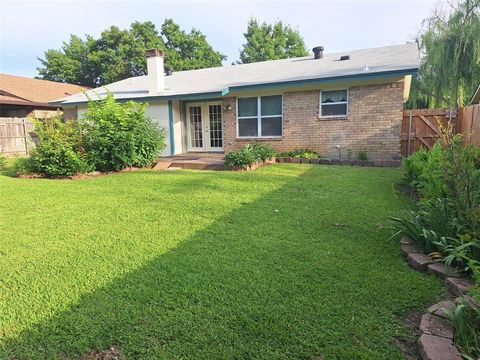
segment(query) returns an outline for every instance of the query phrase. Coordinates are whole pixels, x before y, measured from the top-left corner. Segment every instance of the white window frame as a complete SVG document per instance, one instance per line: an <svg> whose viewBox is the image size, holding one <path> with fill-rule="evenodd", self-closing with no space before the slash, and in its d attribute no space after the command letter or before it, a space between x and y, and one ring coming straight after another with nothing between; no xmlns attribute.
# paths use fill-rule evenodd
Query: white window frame
<svg viewBox="0 0 480 360"><path fill-rule="evenodd" d="M338 89L334 89L322 90L320 91L319 104L319 118L344 118L348 117L349 111L349 89L347 88L340 88ZM333 102L325 104L322 104L322 93L325 92L338 91L341 90L346 90L347 94L347 97L346 102ZM345 114L337 115L322 115L322 106L325 105L335 105L338 104L346 104L346 112Z"/></svg>
<svg viewBox="0 0 480 360"><path fill-rule="evenodd" d="M275 139L283 137L283 94L264 94L266 95L253 96L249 96L237 97L236 102L236 118L237 138L242 139ZM239 136L239 119L251 119L256 117L254 116L244 116L240 117L238 110L238 100L244 98L257 98L257 136ZM261 97L266 97L268 96L281 96L281 105L282 113L279 115L267 115L261 116ZM281 116L281 134L273 136L261 136L261 118L276 118Z"/></svg>

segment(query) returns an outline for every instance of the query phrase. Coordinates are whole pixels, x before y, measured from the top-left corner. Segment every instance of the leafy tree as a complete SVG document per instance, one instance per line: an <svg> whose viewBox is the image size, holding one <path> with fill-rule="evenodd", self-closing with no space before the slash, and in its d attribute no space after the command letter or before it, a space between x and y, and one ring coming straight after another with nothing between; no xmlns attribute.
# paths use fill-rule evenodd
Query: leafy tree
<svg viewBox="0 0 480 360"><path fill-rule="evenodd" d="M222 61L226 59L226 56L214 50L208 43L205 36L201 32L194 28L188 34L180 29L179 25L174 23L172 19L166 19L161 28L162 35L166 40L164 44L166 65L174 70L188 70L212 67L221 66Z"/></svg>
<svg viewBox="0 0 480 360"><path fill-rule="evenodd" d="M450 107L467 105L480 81L480 0L464 0L451 7L448 12L437 9L432 17L425 20L423 24L425 28L419 35L418 42L423 55L418 77L412 84L412 95L408 105L412 107Z"/></svg>
<svg viewBox="0 0 480 360"><path fill-rule="evenodd" d="M244 35L246 42L240 52L240 63L249 63L261 61L306 56L308 53L305 47L305 43L298 30L292 28L288 25L283 23L282 21L278 21L273 24L268 24L264 22L260 24L257 19L253 18L249 20L247 31Z"/></svg>
<svg viewBox="0 0 480 360"><path fill-rule="evenodd" d="M214 50L208 43L205 36L199 30L193 29L188 34L170 19L166 19L162 25L160 34L152 22L134 22L126 31L113 26L102 32L100 38L95 39L87 34L85 40L75 35L71 35L70 40L64 43L60 50L51 49L46 51L44 59L40 59L42 67L38 68L40 78L50 80L80 84L92 87L96 87L127 78L146 74L146 67L145 50L152 48L162 48L165 53L165 66L177 71L195 69L208 67L221 66L224 55Z"/></svg>

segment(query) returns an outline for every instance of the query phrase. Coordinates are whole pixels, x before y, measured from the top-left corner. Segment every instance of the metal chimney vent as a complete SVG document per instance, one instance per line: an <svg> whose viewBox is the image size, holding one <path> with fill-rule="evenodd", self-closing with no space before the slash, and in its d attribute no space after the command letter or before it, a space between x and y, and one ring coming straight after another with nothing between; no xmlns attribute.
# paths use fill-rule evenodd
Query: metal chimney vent
<svg viewBox="0 0 480 360"><path fill-rule="evenodd" d="M324 47L322 46L316 46L318 47L314 47L312 50L314 54L314 59L319 59L323 58L323 53Z"/></svg>

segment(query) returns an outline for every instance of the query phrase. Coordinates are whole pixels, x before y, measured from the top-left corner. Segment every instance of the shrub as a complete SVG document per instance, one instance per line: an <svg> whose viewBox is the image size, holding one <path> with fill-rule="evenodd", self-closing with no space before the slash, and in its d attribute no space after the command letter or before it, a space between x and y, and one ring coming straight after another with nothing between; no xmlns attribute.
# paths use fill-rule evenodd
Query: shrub
<svg viewBox="0 0 480 360"><path fill-rule="evenodd" d="M308 149L296 149L288 152L284 152L279 155L282 157L303 158L312 159L316 159L321 158L321 156L318 152Z"/></svg>
<svg viewBox="0 0 480 360"><path fill-rule="evenodd" d="M391 219L393 222L393 227L397 232L393 236L403 235L407 236L414 241L417 246L422 250L427 253L437 249L434 240L438 240L436 234L425 230L425 219L420 215L413 211L407 211L406 216L402 217L392 217Z"/></svg>
<svg viewBox="0 0 480 360"><path fill-rule="evenodd" d="M480 148L474 145L462 145L461 136L454 133L452 124L446 127L440 127L440 139L429 151L421 150L403 161L405 180L421 195L421 200L416 211L411 213L408 218L394 219L397 234L401 233L409 236L424 250L435 249L440 252L445 263L460 268L473 275L478 274L480 270Z"/></svg>
<svg viewBox="0 0 480 360"><path fill-rule="evenodd" d="M165 132L157 124L145 115L147 105L136 103L132 101L123 104L116 102L112 95L108 94L106 99L101 101L89 101L88 109L84 118L80 121L83 139L83 145L90 163L99 171L117 171L132 166L143 167L151 164L161 150L166 147Z"/></svg>
<svg viewBox="0 0 480 360"><path fill-rule="evenodd" d="M54 117L35 121L35 131L38 137L38 142L31 154L32 159L30 164L32 167L33 172L38 172L51 177L60 176L69 176L81 172L88 171L91 167L88 163L81 145L80 130L77 122L69 121L63 121L59 115Z"/></svg>
<svg viewBox="0 0 480 360"><path fill-rule="evenodd" d="M361 150L360 152L359 150L358 156L358 160L363 161L367 161L368 159L368 155L366 150Z"/></svg>
<svg viewBox="0 0 480 360"><path fill-rule="evenodd" d="M474 145L463 145L461 136L453 132L453 124L449 123L446 127L440 127L440 139L429 151L421 150L407 158L403 162L405 180L420 194L421 200L416 211L409 212L407 217L393 219L397 233L409 236L421 248L427 252L434 250L438 251L443 262L450 266L459 268L472 276L478 286L480 271L480 148ZM465 358L477 358L480 354L480 311L478 307L465 300L450 310L445 309L447 316L452 322L454 328L455 342Z"/></svg>
<svg viewBox="0 0 480 360"><path fill-rule="evenodd" d="M225 165L233 167L239 167L243 169L248 168L246 167L251 166L261 159L255 151L253 145L248 144L238 150L229 152L225 156Z"/></svg>
<svg viewBox="0 0 480 360"><path fill-rule="evenodd" d="M7 159L4 155L0 155L0 171L6 170L7 166Z"/></svg>
<svg viewBox="0 0 480 360"><path fill-rule="evenodd" d="M253 143L252 146L254 152L260 160L264 161L269 160L276 156L276 152L273 148L272 146L266 144L258 143Z"/></svg>
<svg viewBox="0 0 480 360"><path fill-rule="evenodd" d="M17 176L22 175L30 174L38 172L38 167L33 157L29 156L27 157L22 157L17 159L14 164L14 170Z"/></svg>

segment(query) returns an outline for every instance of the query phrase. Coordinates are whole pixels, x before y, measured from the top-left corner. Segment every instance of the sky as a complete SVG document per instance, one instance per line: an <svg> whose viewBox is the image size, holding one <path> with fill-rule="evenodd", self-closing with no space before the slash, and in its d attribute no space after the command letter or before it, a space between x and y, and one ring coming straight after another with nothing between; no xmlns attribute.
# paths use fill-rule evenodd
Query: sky
<svg viewBox="0 0 480 360"><path fill-rule="evenodd" d="M282 20L299 30L304 39L308 49L320 45L325 47L325 53L398 44L414 40L423 19L430 15L437 4L438 0L410 1L242 1L114 1L12 1L0 0L0 72L31 77L35 76L40 63L37 58L42 56L47 49L59 49L72 33L81 36L88 34L96 37L105 29L112 25L127 29L133 21L151 21L156 24L158 29L166 17L171 18L187 31L194 27L206 35L208 41L214 48L227 56L226 65L239 58L239 50L244 42L243 34L250 16L263 21L271 22Z"/></svg>

